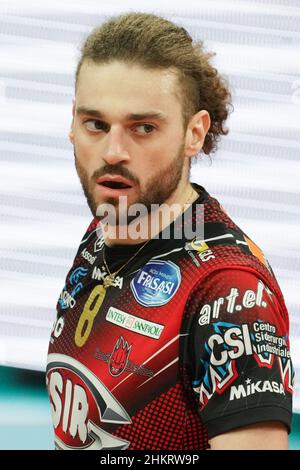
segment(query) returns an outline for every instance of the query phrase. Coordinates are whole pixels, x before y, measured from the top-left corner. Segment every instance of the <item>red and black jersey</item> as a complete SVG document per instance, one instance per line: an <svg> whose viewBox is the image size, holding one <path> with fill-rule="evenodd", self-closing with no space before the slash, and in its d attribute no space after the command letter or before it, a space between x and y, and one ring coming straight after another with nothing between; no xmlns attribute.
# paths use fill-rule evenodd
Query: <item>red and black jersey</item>
<svg viewBox="0 0 300 470"><path fill-rule="evenodd" d="M199 450L208 448L209 438L242 426L263 421L281 421L290 429L292 410L292 390L294 374L290 356L288 314L282 294L270 265L259 248L233 221L216 199L209 195L203 187L192 183L200 197L168 227L170 237L164 231L147 243L137 256L120 271L111 287L103 289L103 281L107 274L103 261L104 238L96 219L92 221L82 240L57 303L57 315L50 339L47 368L47 382L57 449ZM116 271L136 252L140 245L120 245L105 248L105 256L110 272ZM202 227L202 233L193 234L188 229L194 228Z"/></svg>

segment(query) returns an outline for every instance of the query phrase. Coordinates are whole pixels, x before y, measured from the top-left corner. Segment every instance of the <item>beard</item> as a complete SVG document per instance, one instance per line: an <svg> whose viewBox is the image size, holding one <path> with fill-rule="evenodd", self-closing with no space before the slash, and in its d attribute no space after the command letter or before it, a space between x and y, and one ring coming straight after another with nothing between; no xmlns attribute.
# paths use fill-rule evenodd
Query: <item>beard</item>
<svg viewBox="0 0 300 470"><path fill-rule="evenodd" d="M145 207L148 214L151 214L151 204L160 205L170 198L177 188L183 176L184 162L184 143L183 141L175 156L167 166L159 170L151 177L147 181L145 185L145 189L140 189L135 199L132 204L141 204ZM124 177L130 180L135 184L137 188L140 188L139 180L129 172L127 168L121 165L105 165L100 169L95 171L90 178L83 165L80 164L76 155L75 145L74 147L75 167L88 205L94 217L101 221L101 218L97 214L98 207L102 204L110 204L116 207L119 205L118 199L106 197L104 201L97 202L93 194L93 190L96 184L96 179L106 174L116 174ZM123 223L127 225L137 217L132 215L121 216L117 209L116 225Z"/></svg>

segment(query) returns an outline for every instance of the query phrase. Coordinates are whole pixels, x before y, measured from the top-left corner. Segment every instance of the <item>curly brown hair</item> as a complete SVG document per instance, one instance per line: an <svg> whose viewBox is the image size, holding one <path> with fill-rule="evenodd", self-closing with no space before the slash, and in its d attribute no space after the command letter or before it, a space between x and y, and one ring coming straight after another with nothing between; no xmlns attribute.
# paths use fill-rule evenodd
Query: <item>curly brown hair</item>
<svg viewBox="0 0 300 470"><path fill-rule="evenodd" d="M220 135L226 135L229 131L223 127L230 111L231 101L231 96L228 83L209 62L215 52L204 52L203 41L194 42L186 30L170 21L154 14L131 12L114 17L97 27L88 35L81 49L81 56L77 66L75 77L75 91L77 87L80 69L84 60L90 60L96 63L107 63L116 60L126 63L137 64L149 69L172 68L178 76L176 95L182 102L183 127L185 131L191 116L204 108L208 111L211 121L210 127L206 135L202 150L206 154L215 153Z"/></svg>

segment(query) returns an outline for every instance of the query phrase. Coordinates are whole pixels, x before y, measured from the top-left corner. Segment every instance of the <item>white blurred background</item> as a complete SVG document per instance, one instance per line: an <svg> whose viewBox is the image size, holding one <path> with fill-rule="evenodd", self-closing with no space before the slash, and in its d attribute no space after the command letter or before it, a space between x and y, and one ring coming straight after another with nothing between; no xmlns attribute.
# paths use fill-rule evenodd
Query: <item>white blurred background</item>
<svg viewBox="0 0 300 470"><path fill-rule="evenodd" d="M290 314L292 355L297 375L294 410L300 413L300 299L299 295L300 235L300 0L221 1L213 0L157 1L135 0L87 0L83 1L0 0L0 193L1 209L0 254L0 365L44 372L50 332L56 315L55 306L80 240L91 218L73 163L73 149L67 137L71 121L71 108L74 89L74 74L82 42L91 29L113 15L132 10L159 14L185 27L195 39L203 39L207 49L217 52L212 62L230 82L235 109L228 122L230 132L220 143L219 150L211 162L205 155L192 169L192 180L202 185L225 206L235 222L261 247L272 266L283 293Z"/></svg>

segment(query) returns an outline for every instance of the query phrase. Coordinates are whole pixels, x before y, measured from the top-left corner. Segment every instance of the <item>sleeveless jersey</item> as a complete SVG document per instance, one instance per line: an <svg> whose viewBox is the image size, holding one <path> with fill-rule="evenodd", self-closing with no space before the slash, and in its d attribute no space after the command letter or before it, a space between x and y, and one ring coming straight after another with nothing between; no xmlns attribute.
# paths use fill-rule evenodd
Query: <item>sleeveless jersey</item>
<svg viewBox="0 0 300 470"><path fill-rule="evenodd" d="M105 246L103 234L95 218L84 235L57 303L57 315L50 338L46 376L57 449L201 450L209 447L208 441L212 437L249 424L265 421L281 421L290 429L292 406L293 368L290 356L288 314L283 296L271 267L259 247L236 225L220 203L201 186L192 183L200 197L168 227L170 236L164 238L165 230L155 237L120 271L111 287L103 289L103 279L108 274L103 263L103 248L110 272L114 272L135 254L140 245L123 245ZM182 230L200 226L204 230L196 235Z"/></svg>

